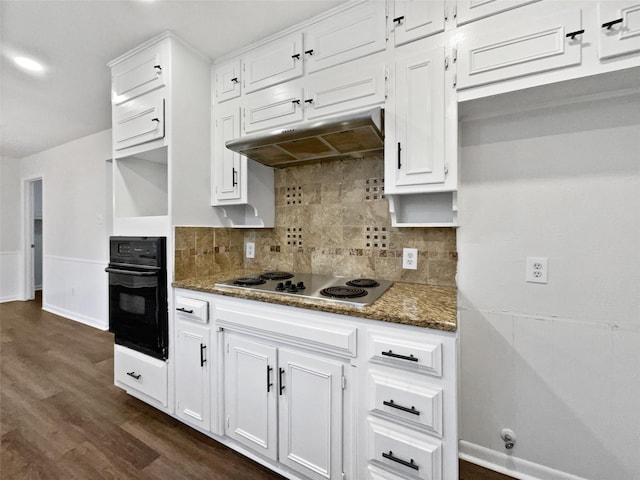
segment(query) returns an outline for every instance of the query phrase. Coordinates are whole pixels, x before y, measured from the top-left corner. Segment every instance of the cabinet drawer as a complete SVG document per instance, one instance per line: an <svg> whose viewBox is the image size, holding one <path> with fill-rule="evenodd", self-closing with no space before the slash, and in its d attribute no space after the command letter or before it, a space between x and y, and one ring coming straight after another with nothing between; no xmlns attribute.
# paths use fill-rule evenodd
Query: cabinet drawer
<svg viewBox="0 0 640 480"><path fill-rule="evenodd" d="M204 324L208 323L209 317L209 304L207 301L180 296L177 296L175 303L176 315L179 319L191 321Z"/></svg>
<svg viewBox="0 0 640 480"><path fill-rule="evenodd" d="M469 38L459 45L458 54L458 89L466 88L517 77L580 64L582 60L582 35L578 34L573 38L567 35L582 30L581 10L580 6L573 6L552 16L537 18L523 22L515 22L501 29L490 29L491 25L486 25L485 34Z"/></svg>
<svg viewBox="0 0 640 480"><path fill-rule="evenodd" d="M302 32L272 42L262 47L250 51L243 60L243 72L244 92L248 93L284 82L301 76L303 72L302 61Z"/></svg>
<svg viewBox="0 0 640 480"><path fill-rule="evenodd" d="M167 406L168 387L167 386L167 366L166 362L156 359L119 345L115 345L114 358L114 374L115 384L128 390L130 388L135 390L159 402L164 406Z"/></svg>
<svg viewBox="0 0 640 480"><path fill-rule="evenodd" d="M416 341L408 338L396 337L381 333L371 333L370 340L372 352L372 361L398 367L410 369L416 371L421 371L438 377L442 377L442 343L435 340Z"/></svg>
<svg viewBox="0 0 640 480"><path fill-rule="evenodd" d="M168 56L165 50L166 43L162 42L130 57L112 66L112 101L113 105L119 105L143 94L164 86L168 65L166 61Z"/></svg>
<svg viewBox="0 0 640 480"><path fill-rule="evenodd" d="M305 100L306 118L311 119L380 104L385 101L385 67L382 56L377 55L373 58L361 59L344 66L339 66L319 73L310 77L306 91Z"/></svg>
<svg viewBox="0 0 640 480"><path fill-rule="evenodd" d="M143 96L113 108L113 133L114 149L119 150L159 139L165 137L164 106L164 99L160 90Z"/></svg>
<svg viewBox="0 0 640 480"><path fill-rule="evenodd" d="M377 371L369 371L369 377L370 409L374 412L388 417L392 420L400 420L410 425L424 428L431 433L442 437L442 421L443 411L442 401L443 391L439 386L431 385L424 381L415 381L415 378L405 376L398 379Z"/></svg>
<svg viewBox="0 0 640 480"><path fill-rule="evenodd" d="M255 94L247 101L243 112L244 132L249 133L263 129L266 129L301 121L303 117L302 96L302 90L300 87L288 86L280 86L275 88L266 90Z"/></svg>
<svg viewBox="0 0 640 480"><path fill-rule="evenodd" d="M305 33L305 42L304 53L307 74L313 72L327 68L384 50L386 46L385 16L385 2L376 1L361 3L346 9L331 17L310 26Z"/></svg>
<svg viewBox="0 0 640 480"><path fill-rule="evenodd" d="M401 474L426 480L442 480L442 446L440 442L425 435L387 422L369 417L368 423L368 458L370 464Z"/></svg>

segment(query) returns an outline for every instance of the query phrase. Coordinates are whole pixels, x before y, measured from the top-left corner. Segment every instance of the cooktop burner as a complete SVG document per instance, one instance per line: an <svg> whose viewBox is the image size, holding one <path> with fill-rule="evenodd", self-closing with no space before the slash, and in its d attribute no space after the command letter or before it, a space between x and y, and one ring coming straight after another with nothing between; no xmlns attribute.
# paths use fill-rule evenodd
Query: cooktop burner
<svg viewBox="0 0 640 480"><path fill-rule="evenodd" d="M331 302L345 303L354 306L362 307L371 304L377 299L393 284L389 281L366 278L340 277L327 275L309 274L297 274L280 271L270 271L229 280L214 284L218 287L269 293L276 295L285 295Z"/></svg>
<svg viewBox="0 0 640 480"><path fill-rule="evenodd" d="M376 287L380 285L379 282L373 279L365 278L357 278L359 279L354 279L346 282L346 285L354 287L369 288Z"/></svg>
<svg viewBox="0 0 640 480"><path fill-rule="evenodd" d="M261 274L260 275L263 279L270 280L281 280L293 278L295 276L291 273L282 271L269 271Z"/></svg>
<svg viewBox="0 0 640 480"><path fill-rule="evenodd" d="M234 284L240 286L251 286L265 284L266 282L264 279L256 276L250 276L246 277L243 277L233 280Z"/></svg>
<svg viewBox="0 0 640 480"><path fill-rule="evenodd" d="M321 294L328 297L341 299L346 298L356 298L368 295L367 292L364 288L358 288L350 286L333 286L331 287L325 288L320 291Z"/></svg>

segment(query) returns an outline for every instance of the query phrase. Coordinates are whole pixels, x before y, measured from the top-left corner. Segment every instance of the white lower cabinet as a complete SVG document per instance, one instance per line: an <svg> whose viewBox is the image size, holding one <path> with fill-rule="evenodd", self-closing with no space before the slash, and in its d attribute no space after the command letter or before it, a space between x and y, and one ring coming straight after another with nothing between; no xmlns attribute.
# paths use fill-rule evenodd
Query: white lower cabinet
<svg viewBox="0 0 640 480"><path fill-rule="evenodd" d="M238 442L312 479L340 478L342 474L342 408L343 366L340 362L286 347L280 347L239 334L225 332L225 433Z"/></svg>
<svg viewBox="0 0 640 480"><path fill-rule="evenodd" d="M167 363L163 361L119 345L114 346L114 383L129 392L153 405L159 405L163 407L168 407L168 386Z"/></svg>
<svg viewBox="0 0 640 480"><path fill-rule="evenodd" d="M176 321L175 364L176 415L185 421L205 430L210 429L210 379L211 375L210 354L210 331L208 325L199 325L189 321L180 320Z"/></svg>

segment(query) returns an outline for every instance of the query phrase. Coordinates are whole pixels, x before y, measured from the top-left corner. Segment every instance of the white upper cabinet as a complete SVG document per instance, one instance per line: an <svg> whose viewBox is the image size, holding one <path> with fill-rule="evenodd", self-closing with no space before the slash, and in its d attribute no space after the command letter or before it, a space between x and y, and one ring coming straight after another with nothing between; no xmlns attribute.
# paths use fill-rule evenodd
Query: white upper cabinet
<svg viewBox="0 0 640 480"><path fill-rule="evenodd" d="M245 99L243 111L244 129L244 133L251 133L258 130L275 127L299 121L303 119L303 92L301 87L295 84L287 83L289 84L283 85L252 94Z"/></svg>
<svg viewBox="0 0 640 480"><path fill-rule="evenodd" d="M304 53L306 73L309 73L324 69L384 50L386 44L385 21L385 1L371 1L358 3L310 26L304 30L305 40Z"/></svg>
<svg viewBox="0 0 640 480"><path fill-rule="evenodd" d="M636 1L599 1L598 18L600 26L599 45L599 58L604 59L616 56L640 51L640 2Z"/></svg>
<svg viewBox="0 0 640 480"><path fill-rule="evenodd" d="M213 154L216 161L213 165L212 178L212 187L213 191L212 200L214 206L231 202L235 203L240 200L242 191L240 187L246 168L246 159L239 154L225 147L225 141L240 137L240 108L236 105L231 105L223 109L216 109L214 123L214 131Z"/></svg>
<svg viewBox="0 0 640 480"><path fill-rule="evenodd" d="M160 139L165 136L165 125L164 92L161 90L141 96L122 104L114 106L112 111L113 137L113 146L116 151Z"/></svg>
<svg viewBox="0 0 640 480"><path fill-rule="evenodd" d="M112 68L111 72L112 84L111 97L113 105L119 105L138 96L164 86L167 72L167 64L168 54L165 41L147 49L119 63Z"/></svg>
<svg viewBox="0 0 640 480"><path fill-rule="evenodd" d="M250 51L245 55L242 63L243 67L243 81L245 94L299 77L303 74L302 49L302 34L301 32L270 42L263 46Z"/></svg>
<svg viewBox="0 0 640 480"><path fill-rule="evenodd" d="M461 89L546 71L580 64L582 60L582 37L583 33L581 5L577 4L548 16L523 18L516 22L501 22L502 28L484 28L475 35L459 44L458 53L458 78L457 87Z"/></svg>
<svg viewBox="0 0 640 480"><path fill-rule="evenodd" d="M214 94L217 102L223 102L240 96L241 92L241 60L238 58L224 63L217 66L214 71Z"/></svg>
<svg viewBox="0 0 640 480"><path fill-rule="evenodd" d="M396 0L393 5L394 11L392 17L392 27L394 34L394 44L397 46L437 33L444 31L445 17L445 4L444 0Z"/></svg>
<svg viewBox="0 0 640 480"><path fill-rule="evenodd" d="M397 60L395 65L391 98L388 102L385 118L386 131L385 148L385 190L386 194L424 192L431 184L444 184L446 175L445 154L445 93L444 64L445 60L444 47L437 47L429 51L415 50L412 55Z"/></svg>
<svg viewBox="0 0 640 480"><path fill-rule="evenodd" d="M457 0L456 11L457 24L460 25L476 20L493 15L524 5L540 0Z"/></svg>

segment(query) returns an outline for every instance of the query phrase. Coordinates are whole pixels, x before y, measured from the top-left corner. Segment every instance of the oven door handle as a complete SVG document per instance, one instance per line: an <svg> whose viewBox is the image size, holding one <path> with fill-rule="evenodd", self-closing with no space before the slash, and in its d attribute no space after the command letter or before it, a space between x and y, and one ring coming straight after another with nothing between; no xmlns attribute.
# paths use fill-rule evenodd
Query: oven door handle
<svg viewBox="0 0 640 480"><path fill-rule="evenodd" d="M159 272L157 271L145 271L125 270L108 267L105 268L105 272L119 274L134 276L157 276Z"/></svg>

